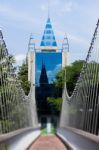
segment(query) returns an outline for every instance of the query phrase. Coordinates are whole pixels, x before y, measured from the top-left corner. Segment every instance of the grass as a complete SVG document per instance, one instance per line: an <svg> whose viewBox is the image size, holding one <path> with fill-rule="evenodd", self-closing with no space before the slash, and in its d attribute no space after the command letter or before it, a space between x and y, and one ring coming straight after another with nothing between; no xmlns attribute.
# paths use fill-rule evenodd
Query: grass
<svg viewBox="0 0 99 150"><path fill-rule="evenodd" d="M1 149L0 150L8 150L7 145L3 145Z"/></svg>
<svg viewBox="0 0 99 150"><path fill-rule="evenodd" d="M49 133L47 133L47 128L41 129L41 135L49 135L50 134L55 135L56 133L56 129L52 127L51 130L51 132Z"/></svg>

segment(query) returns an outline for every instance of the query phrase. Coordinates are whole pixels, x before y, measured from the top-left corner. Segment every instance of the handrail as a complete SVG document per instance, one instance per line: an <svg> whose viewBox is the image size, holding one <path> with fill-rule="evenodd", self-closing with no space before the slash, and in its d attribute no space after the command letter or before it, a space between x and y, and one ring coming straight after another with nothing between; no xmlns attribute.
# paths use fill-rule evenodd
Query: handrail
<svg viewBox="0 0 99 150"><path fill-rule="evenodd" d="M1 134L0 137L0 144L1 144L17 136L21 134L25 134L23 133L34 131L39 130L39 128L35 128L35 129L31 127L30 128L26 128L17 130L6 134Z"/></svg>
<svg viewBox="0 0 99 150"><path fill-rule="evenodd" d="M69 149L74 150L99 150L99 137L97 137L97 136L81 130L69 127L65 127L67 128L58 128L57 131L57 137L58 135L67 146L68 144Z"/></svg>
<svg viewBox="0 0 99 150"><path fill-rule="evenodd" d="M98 20L93 36L91 42L86 59L85 61L79 77L76 84L73 94L72 93L71 97L68 96L66 84L65 85L63 91L63 101L61 113L60 122L60 127L66 127L68 126L83 130L90 133L97 135L99 134L99 125L98 121L99 117L99 104L98 106L99 100L99 20Z"/></svg>
<svg viewBox="0 0 99 150"><path fill-rule="evenodd" d="M83 137L93 141L94 142L98 143L99 145L99 137L95 135L88 132L86 132L82 130L75 128L69 127L65 127L67 128L62 128L70 131L71 131L79 135L83 136Z"/></svg>

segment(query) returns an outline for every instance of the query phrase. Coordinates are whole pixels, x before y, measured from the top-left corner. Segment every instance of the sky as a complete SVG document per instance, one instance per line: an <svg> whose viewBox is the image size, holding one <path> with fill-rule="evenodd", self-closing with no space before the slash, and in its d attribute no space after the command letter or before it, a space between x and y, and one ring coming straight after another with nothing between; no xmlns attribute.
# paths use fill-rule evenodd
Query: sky
<svg viewBox="0 0 99 150"><path fill-rule="evenodd" d="M41 73L42 64L44 64L46 69L47 75L49 82L50 83L52 83L55 78L56 74L61 70L62 58L62 54L60 53L37 53L36 56L36 84L39 84L40 75Z"/></svg>
<svg viewBox="0 0 99 150"><path fill-rule="evenodd" d="M62 42L65 34L67 35L69 42L70 48L69 57L69 61L70 63L77 59L85 59L92 37L97 21L99 17L99 0L50 0L50 16L53 27L54 33L55 34L57 43L59 48L61 48ZM28 44L29 38L31 33L33 33L34 39L35 39L36 47L39 47L47 18L48 16L48 0L0 0L0 27L2 30L4 37L8 49L11 54L15 55L16 60L17 64L21 63L25 57L28 50Z"/></svg>

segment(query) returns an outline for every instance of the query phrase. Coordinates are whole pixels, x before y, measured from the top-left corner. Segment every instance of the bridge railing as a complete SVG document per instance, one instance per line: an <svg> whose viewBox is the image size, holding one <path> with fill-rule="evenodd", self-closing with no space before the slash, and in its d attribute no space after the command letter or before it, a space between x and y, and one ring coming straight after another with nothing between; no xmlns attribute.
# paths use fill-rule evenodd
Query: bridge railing
<svg viewBox="0 0 99 150"><path fill-rule="evenodd" d="M60 127L66 127L68 126L79 129L98 135L99 131L99 19L96 26L96 27L88 52L86 59L77 82L75 88L71 97L68 96L66 84L65 85L63 92L63 102L61 114L60 123Z"/></svg>
<svg viewBox="0 0 99 150"><path fill-rule="evenodd" d="M37 124L37 118L35 123L33 119L33 118L38 117L33 114L36 109L34 103L32 102L34 97L32 95L33 91L31 90L28 96L26 96L21 86L20 82L17 78L15 74L13 64L12 66L13 59L11 55L9 55L5 42L3 38L2 31L0 31L0 132L1 134L8 133L15 130L28 127L35 127ZM34 110L34 111L32 110L33 108ZM30 88L33 89L32 87ZM36 112L35 113L36 115Z"/></svg>

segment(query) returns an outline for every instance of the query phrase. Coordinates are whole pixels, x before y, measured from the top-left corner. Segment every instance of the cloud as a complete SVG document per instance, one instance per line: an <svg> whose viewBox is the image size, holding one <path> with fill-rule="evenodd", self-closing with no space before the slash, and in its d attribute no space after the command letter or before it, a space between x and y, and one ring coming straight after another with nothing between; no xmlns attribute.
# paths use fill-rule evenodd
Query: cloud
<svg viewBox="0 0 99 150"><path fill-rule="evenodd" d="M50 0L50 5L54 7L58 5L60 5L61 1L59 0Z"/></svg>
<svg viewBox="0 0 99 150"><path fill-rule="evenodd" d="M54 10L60 12L61 13L71 12L73 10L75 10L73 9L77 7L75 7L76 5L77 4L71 1L66 1L66 2L58 0L50 0L50 5L49 3L50 7L50 9L51 7L53 12ZM47 3L41 4L40 9L43 11L47 11L48 9L48 1ZM60 11L58 11L58 10L59 10Z"/></svg>
<svg viewBox="0 0 99 150"><path fill-rule="evenodd" d="M43 4L40 6L40 9L43 11L47 11L48 9L49 8L45 6L47 5Z"/></svg>
<svg viewBox="0 0 99 150"><path fill-rule="evenodd" d="M0 4L0 13L4 16L12 20L19 22L23 22L32 23L32 25L35 21L35 23L38 22L36 18L34 19L32 15L30 14L32 13L28 13L25 11L21 11L15 8L14 6L6 4Z"/></svg>
<svg viewBox="0 0 99 150"><path fill-rule="evenodd" d="M55 78L56 74L61 70L61 64L57 64L53 70L49 70L47 71L47 75L49 79L49 82L52 82Z"/></svg>
<svg viewBox="0 0 99 150"><path fill-rule="evenodd" d="M88 46L88 44L87 40L82 38L82 37L76 35L70 34L68 34L68 38L74 42L78 44L83 44L87 46Z"/></svg>
<svg viewBox="0 0 99 150"><path fill-rule="evenodd" d="M55 75L61 68L61 64L57 64L54 70Z"/></svg>
<svg viewBox="0 0 99 150"><path fill-rule="evenodd" d="M51 17L53 28L54 29L58 45L61 47L64 36L65 30L68 34L67 35L70 45L70 49L71 53L70 59L72 57L72 59L73 60L78 58L78 51L80 56L81 54L82 56L81 49L83 51L87 50L87 47L89 47L89 42L92 36L92 35L99 12L99 1L97 0L94 2L93 0L91 4L90 1L86 1L86 5L85 6L85 1L62 0L50 0L50 7ZM24 7L22 7L23 5L21 1L13 1L13 0L6 2L1 0L0 3L0 26L4 28L5 35L8 36L6 40L9 46L9 49L13 49L14 52L19 53L19 50L23 50L20 52L24 54L24 49L26 49L26 44L25 39L28 38L23 35L31 34L29 33L35 31L35 35L37 40L38 45L39 45L41 38L43 27L43 25L46 19L47 15L48 5L48 1L44 0L41 1L37 0L28 0L30 1L25 0L24 3ZM13 41L12 39L14 34L15 38ZM72 56L74 52L75 53L75 56ZM34 4L34 7L30 4ZM19 32L17 32L16 28L17 30L18 28ZM28 2L28 6L27 8L27 4ZM20 36L21 38L18 37Z"/></svg>
<svg viewBox="0 0 99 150"><path fill-rule="evenodd" d="M39 74L41 73L41 70L39 70L35 71Z"/></svg>
<svg viewBox="0 0 99 150"><path fill-rule="evenodd" d="M10 7L11 6L7 5L0 4L0 13L8 13L10 9Z"/></svg>
<svg viewBox="0 0 99 150"><path fill-rule="evenodd" d="M48 11L48 7L52 8L53 8L57 7L60 3L60 1L59 0L50 0L49 4L48 1L42 4L41 3L40 9L43 11ZM48 6L48 5L49 5L50 6Z"/></svg>
<svg viewBox="0 0 99 150"><path fill-rule="evenodd" d="M50 70L46 72L48 73L47 74L49 82L50 84L54 79L55 75L53 71L54 70Z"/></svg>
<svg viewBox="0 0 99 150"><path fill-rule="evenodd" d="M50 76L52 76L52 71L50 69L48 72L47 70L47 75Z"/></svg>
<svg viewBox="0 0 99 150"><path fill-rule="evenodd" d="M61 64L57 64L53 70L48 70L47 73L48 76L54 76L61 68Z"/></svg>
<svg viewBox="0 0 99 150"><path fill-rule="evenodd" d="M86 46L89 46L89 43L88 43L87 39L77 35L73 35L72 33L68 33L67 36L69 40L70 41L71 41L76 44L82 45L82 44ZM59 40L60 38L63 39L64 38L65 32L59 29L57 29L56 32L55 32Z"/></svg>
<svg viewBox="0 0 99 150"><path fill-rule="evenodd" d="M61 9L62 14L63 13L70 12L72 11L74 7L73 7L74 5L72 4L74 3L70 1L66 3L65 4Z"/></svg>
<svg viewBox="0 0 99 150"><path fill-rule="evenodd" d="M54 74L53 70L49 70L48 72L47 70L47 74L49 82L52 82L54 78L55 74Z"/></svg>
<svg viewBox="0 0 99 150"><path fill-rule="evenodd" d="M21 65L24 60L25 60L26 56L25 54L18 54L16 55L15 56L16 64L19 65Z"/></svg>

